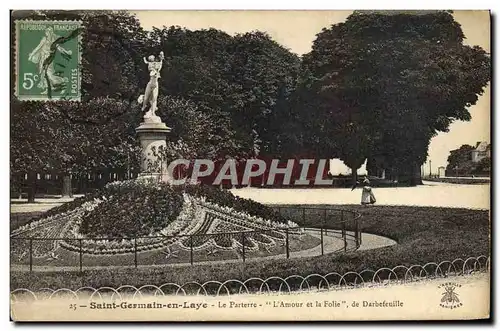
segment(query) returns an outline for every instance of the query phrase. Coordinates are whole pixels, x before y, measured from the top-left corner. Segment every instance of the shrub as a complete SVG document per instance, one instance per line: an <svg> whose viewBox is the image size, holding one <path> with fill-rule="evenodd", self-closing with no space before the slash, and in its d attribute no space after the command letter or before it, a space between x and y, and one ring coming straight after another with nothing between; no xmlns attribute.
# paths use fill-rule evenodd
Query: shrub
<svg viewBox="0 0 500 331"><path fill-rule="evenodd" d="M106 237L121 238L126 237L149 236L163 229L170 223L177 218L182 207L183 199L181 194L175 191L169 186L164 184L148 185L126 181L122 185L118 184L108 185L105 189L106 196L103 202L94 209L85 213L81 225L80 232L89 237Z"/></svg>
<svg viewBox="0 0 500 331"><path fill-rule="evenodd" d="M89 193L84 196L74 199L73 201L67 202L59 206L52 208L46 212L42 214L39 218L45 218L51 216L53 216L73 210L81 206L86 202L92 201L97 197L104 194L102 190L96 190L90 193Z"/></svg>
<svg viewBox="0 0 500 331"><path fill-rule="evenodd" d="M218 188L219 187L201 184L199 185L188 185L182 188L186 191L185 192L196 197L205 197L207 201L218 205L232 208L237 211L247 213L250 215L262 218L267 220L271 220L283 223L287 223L287 220L274 210L271 208L249 199L237 197L227 190Z"/></svg>

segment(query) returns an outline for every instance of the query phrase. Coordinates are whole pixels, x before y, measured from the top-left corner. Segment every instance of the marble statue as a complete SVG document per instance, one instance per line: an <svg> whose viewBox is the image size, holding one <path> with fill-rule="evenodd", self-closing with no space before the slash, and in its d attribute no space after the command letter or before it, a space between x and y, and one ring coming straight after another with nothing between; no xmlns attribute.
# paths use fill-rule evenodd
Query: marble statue
<svg viewBox="0 0 500 331"><path fill-rule="evenodd" d="M160 77L160 70L161 70L164 57L164 53L160 52L159 56L157 61L154 55L150 55L148 58L144 58L144 62L148 65L148 68L150 79L146 87L144 94L140 96L138 100L139 104L142 104L142 111L145 112L149 105L149 110L144 114L144 118L148 119L159 118L156 114L157 106L158 88L159 90L158 81Z"/></svg>

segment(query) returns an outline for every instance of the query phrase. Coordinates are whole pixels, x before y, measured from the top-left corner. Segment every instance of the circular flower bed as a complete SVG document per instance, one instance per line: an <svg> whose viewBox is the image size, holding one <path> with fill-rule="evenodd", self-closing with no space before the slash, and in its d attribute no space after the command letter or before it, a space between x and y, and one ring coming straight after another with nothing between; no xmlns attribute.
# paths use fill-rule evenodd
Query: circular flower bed
<svg viewBox="0 0 500 331"><path fill-rule="evenodd" d="M110 183L103 189L57 208L57 212L52 210L38 220L32 222L14 232L13 236L28 233L31 237L54 238L65 238L44 241L44 246L50 247L49 251L55 251L59 246L71 251L94 255L123 254L169 248L174 244L182 250L192 249L198 251L209 249L238 250L244 245L247 251L269 248L285 240L284 230L293 235L302 235L303 231L295 223L286 220L270 208L250 200L237 198L228 191L213 187L204 186L172 187L166 184L131 181ZM244 231L245 240L241 238Z"/></svg>
<svg viewBox="0 0 500 331"><path fill-rule="evenodd" d="M154 186L137 184L133 187L127 186L123 189L110 188L111 195L94 209L88 212L83 215L80 229L80 233L89 237L101 237L116 238L150 236L158 232L168 226L179 215L183 202L182 195L178 192L174 191L170 186L162 184L158 184Z"/></svg>

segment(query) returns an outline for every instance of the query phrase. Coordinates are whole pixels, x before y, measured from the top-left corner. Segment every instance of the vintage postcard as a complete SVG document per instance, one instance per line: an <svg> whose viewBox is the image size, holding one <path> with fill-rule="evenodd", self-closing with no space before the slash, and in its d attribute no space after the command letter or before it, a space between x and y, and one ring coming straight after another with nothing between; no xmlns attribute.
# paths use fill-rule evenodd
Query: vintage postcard
<svg viewBox="0 0 500 331"><path fill-rule="evenodd" d="M491 49L489 11L376 11L102 11L12 10L11 15L10 195L10 315L12 321L231 321L490 320L491 259L490 202L491 157L490 120Z"/></svg>

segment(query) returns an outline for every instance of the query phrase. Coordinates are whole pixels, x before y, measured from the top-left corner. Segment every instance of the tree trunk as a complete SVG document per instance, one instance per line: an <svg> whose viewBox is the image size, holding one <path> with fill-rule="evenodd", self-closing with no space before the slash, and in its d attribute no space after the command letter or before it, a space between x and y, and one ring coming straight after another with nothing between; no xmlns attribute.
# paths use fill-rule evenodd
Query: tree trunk
<svg viewBox="0 0 500 331"><path fill-rule="evenodd" d="M27 194L28 198L28 203L34 203L35 201L36 190L37 180L37 174L34 172L30 171L29 173L28 171L27 185L28 183L28 190Z"/></svg>
<svg viewBox="0 0 500 331"><path fill-rule="evenodd" d="M84 174L86 175L83 177L81 177L80 182L81 193L86 194L88 191L88 174Z"/></svg>
<svg viewBox="0 0 500 331"><path fill-rule="evenodd" d="M357 173L357 169L351 168L352 174L352 187L355 187L357 185L358 177Z"/></svg>
<svg viewBox="0 0 500 331"><path fill-rule="evenodd" d="M411 179L410 184L411 186L422 185L421 171L421 167L417 164L415 163L413 166L413 168L411 174Z"/></svg>
<svg viewBox="0 0 500 331"><path fill-rule="evenodd" d="M103 171L98 174L101 176L101 177L98 182L99 189L103 188L107 183L109 180L109 171L106 169L103 170Z"/></svg>
<svg viewBox="0 0 500 331"><path fill-rule="evenodd" d="M73 197L72 189L72 185L71 178L70 174L64 174L63 177L62 193L62 197Z"/></svg>

